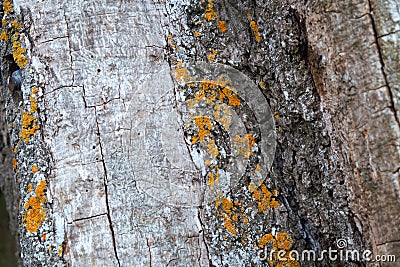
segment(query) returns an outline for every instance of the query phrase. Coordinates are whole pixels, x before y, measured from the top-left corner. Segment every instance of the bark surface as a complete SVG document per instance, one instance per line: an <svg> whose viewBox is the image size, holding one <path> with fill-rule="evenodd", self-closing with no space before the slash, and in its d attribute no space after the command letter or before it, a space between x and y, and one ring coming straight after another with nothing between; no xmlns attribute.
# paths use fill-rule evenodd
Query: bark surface
<svg viewBox="0 0 400 267"><path fill-rule="evenodd" d="M400 255L400 207L399 164L400 160L399 5L396 1L242 1L218 0L119 1L7 1L3 2L1 79L3 86L0 152L1 190L5 194L14 232L19 242L20 264L26 266L268 266L283 266L280 260L265 261L259 257L263 248L304 251L336 249L338 240L345 240L347 249L372 250L374 254ZM367 263L360 260L346 261L326 259L319 261L289 261L286 266L394 266L396 263ZM22 70L23 81L21 89L8 87L9 77L17 68Z"/></svg>

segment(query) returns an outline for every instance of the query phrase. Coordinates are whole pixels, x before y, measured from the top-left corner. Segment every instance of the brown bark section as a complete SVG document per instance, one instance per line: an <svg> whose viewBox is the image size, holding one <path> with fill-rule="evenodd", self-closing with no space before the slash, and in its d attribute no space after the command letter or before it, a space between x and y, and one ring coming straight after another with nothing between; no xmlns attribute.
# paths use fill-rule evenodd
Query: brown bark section
<svg viewBox="0 0 400 267"><path fill-rule="evenodd" d="M313 1L303 8L309 49L308 60L316 87L320 95L324 113L329 117L330 133L333 146L343 165L351 206L358 229L376 254L389 254L398 256L400 252L400 229L398 225L400 213L399 184L399 141L398 94L399 74L398 53L398 42L386 42L384 34L392 35L395 25L393 13L398 12L393 1L348 1L344 2L340 1ZM388 263L381 266L395 266Z"/></svg>

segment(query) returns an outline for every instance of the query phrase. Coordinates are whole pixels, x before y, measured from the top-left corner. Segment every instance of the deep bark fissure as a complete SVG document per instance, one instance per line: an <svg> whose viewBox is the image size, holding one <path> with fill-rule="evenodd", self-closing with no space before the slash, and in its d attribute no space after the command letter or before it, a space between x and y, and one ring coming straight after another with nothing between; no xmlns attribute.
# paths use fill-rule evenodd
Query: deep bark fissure
<svg viewBox="0 0 400 267"><path fill-rule="evenodd" d="M148 238L146 238L146 243L148 248L149 258L149 266L152 267L152 259L151 246L150 246Z"/></svg>
<svg viewBox="0 0 400 267"><path fill-rule="evenodd" d="M204 243L204 245L206 249L208 262L209 262L209 266L213 267L214 266L210 258L210 254L209 249L205 235L205 227L203 222L201 218L202 217L201 215L200 208L197 208L198 212L197 211L197 216L201 226L201 233L202 239ZM200 240L200 235L199 238Z"/></svg>
<svg viewBox="0 0 400 267"><path fill-rule="evenodd" d="M115 255L118 265L119 266L121 266L117 251L115 235L111 216L111 210L109 205L108 186L107 168L106 167L102 144L100 129L98 121L98 116L96 106L94 109L96 126L99 143L101 157L100 161L101 160L104 172L104 180L103 178L104 188L105 198L107 213L107 217L109 224L112 239L114 255Z"/></svg>
<svg viewBox="0 0 400 267"><path fill-rule="evenodd" d="M390 104L389 106L394 115L394 117L396 121L398 126L400 127L400 120L397 114L397 112L394 101L394 95L390 86L385 69L385 65L384 61L381 47L379 43L379 39L380 37L376 26L375 19L373 14L373 10L371 0L368 0L368 4L369 12L368 14L370 18L373 32L374 36L374 40L377 47L377 51L379 59L381 66L382 75L385 83L388 89L388 92Z"/></svg>

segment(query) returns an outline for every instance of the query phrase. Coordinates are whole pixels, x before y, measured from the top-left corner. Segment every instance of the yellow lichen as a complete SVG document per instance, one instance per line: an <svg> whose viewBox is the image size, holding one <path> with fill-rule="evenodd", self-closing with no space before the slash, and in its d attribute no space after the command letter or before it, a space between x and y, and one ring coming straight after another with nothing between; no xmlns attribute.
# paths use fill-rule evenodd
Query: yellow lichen
<svg viewBox="0 0 400 267"><path fill-rule="evenodd" d="M24 54L26 53L26 49L22 47L21 48L21 43L17 41L14 41L12 47L12 52L14 60L20 68L24 68L28 62L28 61L25 55Z"/></svg>
<svg viewBox="0 0 400 267"><path fill-rule="evenodd" d="M31 115L26 112L22 112L21 111L22 115L21 121L22 127L20 135L23 140L27 143L29 140L30 136L34 135L36 132L40 127L37 125L36 124L36 117Z"/></svg>
<svg viewBox="0 0 400 267"><path fill-rule="evenodd" d="M212 48L210 52L207 56L207 58L209 62L213 62L215 61L215 57L217 53L217 51L213 49Z"/></svg>
<svg viewBox="0 0 400 267"><path fill-rule="evenodd" d="M33 165L31 168L31 171L34 175L38 170L39 172L39 167L37 165Z"/></svg>
<svg viewBox="0 0 400 267"><path fill-rule="evenodd" d="M33 85L31 92L32 95L36 94L37 92L38 94L38 88L34 86Z"/></svg>
<svg viewBox="0 0 400 267"><path fill-rule="evenodd" d="M17 167L18 162L17 161L14 157L12 160L12 165L15 170Z"/></svg>
<svg viewBox="0 0 400 267"><path fill-rule="evenodd" d="M187 67L183 67L183 63L181 61L177 63L175 69L174 67L173 73L175 77L179 82L183 82L190 86L192 86L194 85L190 82L192 78L188 75L188 71Z"/></svg>
<svg viewBox="0 0 400 267"><path fill-rule="evenodd" d="M210 139L207 145L207 153L209 153L213 158L217 158L217 157L219 153L219 152L214 140L212 139L211 141Z"/></svg>
<svg viewBox="0 0 400 267"><path fill-rule="evenodd" d="M255 144L255 140L252 134L246 134L242 136L238 135L235 136L234 139L235 154L238 156L240 155L247 159L251 157L251 155L255 152L251 149L253 148Z"/></svg>
<svg viewBox="0 0 400 267"><path fill-rule="evenodd" d="M300 263L298 261L290 259L290 249L293 243L293 240L289 234L284 232L278 232L275 237L269 233L261 237L258 242L258 247L262 249L267 245L270 247L270 251L275 253L271 254L273 255L268 255L268 261L271 266L290 267L300 267ZM279 254L278 258L278 251L285 251L284 255Z"/></svg>
<svg viewBox="0 0 400 267"><path fill-rule="evenodd" d="M21 24L14 20L14 21L11 22L11 26L18 30L21 28Z"/></svg>
<svg viewBox="0 0 400 267"><path fill-rule="evenodd" d="M9 22L5 19L2 19L2 26L6 26L8 23Z"/></svg>
<svg viewBox="0 0 400 267"><path fill-rule="evenodd" d="M32 96L30 96L31 105L30 108L30 114L34 113L35 111L36 113L37 107L36 99Z"/></svg>
<svg viewBox="0 0 400 267"><path fill-rule="evenodd" d="M235 236L237 235L237 231L235 227L232 223L232 220L228 219L227 219L224 224L225 229L233 235Z"/></svg>
<svg viewBox="0 0 400 267"><path fill-rule="evenodd" d="M222 91L221 89L220 92L220 99L221 103L224 99L227 99L230 106L238 106L240 105L240 101L237 95L228 87L223 87Z"/></svg>
<svg viewBox="0 0 400 267"><path fill-rule="evenodd" d="M173 36L170 34L168 37L170 46L174 49L176 48L176 46L173 41Z"/></svg>
<svg viewBox="0 0 400 267"><path fill-rule="evenodd" d="M8 40L8 34L7 33L3 28L0 36L0 40L4 41L5 42L9 41Z"/></svg>
<svg viewBox="0 0 400 267"><path fill-rule="evenodd" d="M231 117L229 116L233 114L226 104L218 104L214 106L215 113L214 111L213 115L214 119L223 126L226 131L228 131L230 127L231 121Z"/></svg>
<svg viewBox="0 0 400 267"><path fill-rule="evenodd" d="M257 23L255 21L251 21L250 24L252 30L255 37L255 40L258 42L260 42L261 38L259 34L259 31Z"/></svg>
<svg viewBox="0 0 400 267"><path fill-rule="evenodd" d="M210 190L214 190L214 185L215 187L216 183L217 185L220 177L220 174L218 173L217 172L214 176L214 173L210 172L209 174L209 178L207 182L207 184L210 188Z"/></svg>
<svg viewBox="0 0 400 267"><path fill-rule="evenodd" d="M210 136L210 132L213 128L212 122L211 118L210 118L206 116L201 116L193 118L198 128L198 136L201 142L205 140L205 137L209 137Z"/></svg>
<svg viewBox="0 0 400 267"><path fill-rule="evenodd" d="M232 215L233 204L232 201L227 198L223 198L221 203L222 205L222 209L223 207L224 212L230 215Z"/></svg>
<svg viewBox="0 0 400 267"><path fill-rule="evenodd" d="M221 20L219 21L218 22L218 27L219 31L223 33L227 31L227 29L226 22Z"/></svg>
<svg viewBox="0 0 400 267"><path fill-rule="evenodd" d="M62 256L63 251L63 247L61 246L58 247L58 253L57 251L58 256Z"/></svg>
<svg viewBox="0 0 400 267"><path fill-rule="evenodd" d="M47 236L46 233L42 235L42 241L45 241Z"/></svg>
<svg viewBox="0 0 400 267"><path fill-rule="evenodd" d="M8 0L4 0L3 8L4 12L5 16L6 15L10 12L12 12L13 9L10 1Z"/></svg>
<svg viewBox="0 0 400 267"><path fill-rule="evenodd" d="M259 212L266 213L269 208L273 208L274 209L281 205L278 203L275 199L278 193L275 189L271 192L268 190L265 184L261 184L260 189L258 189L256 185L252 182L248 187L249 191L253 193L252 194L253 199L257 201L257 205Z"/></svg>
<svg viewBox="0 0 400 267"><path fill-rule="evenodd" d="M33 189L33 188L32 184L29 184L27 189L28 191L29 194Z"/></svg>
<svg viewBox="0 0 400 267"><path fill-rule="evenodd" d="M207 21L210 21L217 18L218 17L216 12L215 12L213 4L213 0L209 0L208 3L205 13L205 17Z"/></svg>
<svg viewBox="0 0 400 267"><path fill-rule="evenodd" d="M274 116L276 119L280 119L280 116L278 112L276 112L275 111Z"/></svg>
<svg viewBox="0 0 400 267"><path fill-rule="evenodd" d="M41 180L37 186L35 192L35 196L31 196L24 206L25 213L23 215L23 222L25 222L27 231L32 233L37 231L40 226L41 226L45 219L46 213L42 205L46 201L45 192L47 184L45 180Z"/></svg>
<svg viewBox="0 0 400 267"><path fill-rule="evenodd" d="M202 34L200 32L196 31L195 34L196 37L198 37Z"/></svg>

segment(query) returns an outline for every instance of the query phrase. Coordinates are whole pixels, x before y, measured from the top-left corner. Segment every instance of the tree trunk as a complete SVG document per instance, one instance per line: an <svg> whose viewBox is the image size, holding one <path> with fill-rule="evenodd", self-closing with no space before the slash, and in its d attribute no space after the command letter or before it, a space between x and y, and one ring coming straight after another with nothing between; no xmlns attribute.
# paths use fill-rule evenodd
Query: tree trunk
<svg viewBox="0 0 400 267"><path fill-rule="evenodd" d="M367 262L363 259L325 258L321 260L296 259L287 261L278 258L264 259L262 251L282 250L287 258L290 251L314 250L317 256L324 250L334 249L366 251L371 249L373 255L400 255L400 229L399 142L400 138L399 37L399 4L395 1L233 1L229 0L169 1L15 1L4 0L3 5L1 78L4 85L1 118L1 189L5 195L14 233L17 238L20 264L26 266L284 266L396 266L396 263ZM22 85L17 84L17 71L21 69Z"/></svg>

